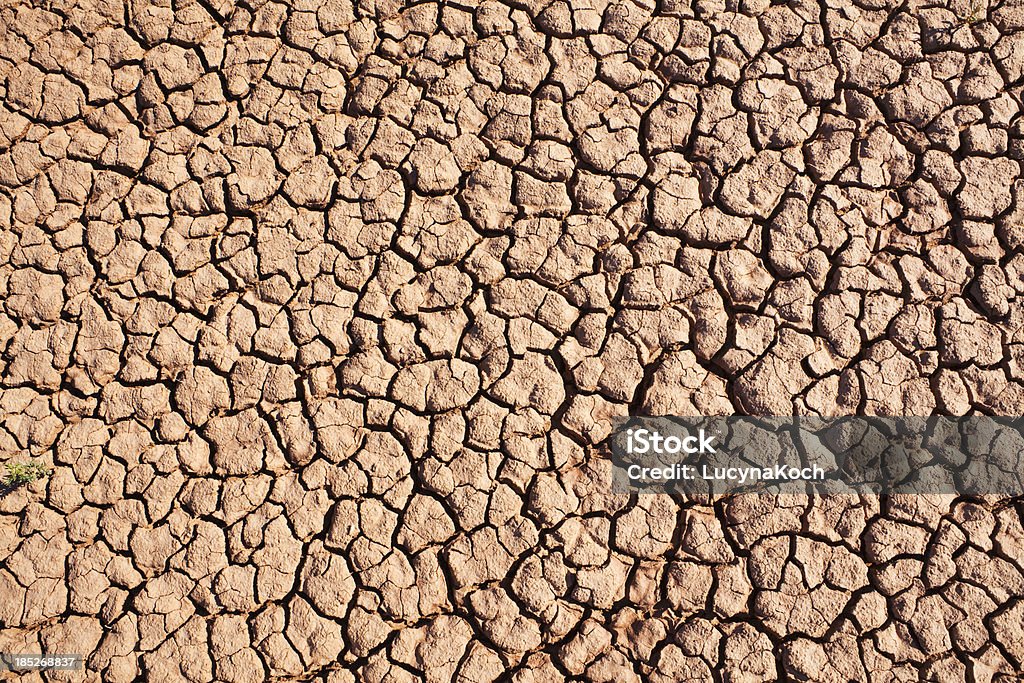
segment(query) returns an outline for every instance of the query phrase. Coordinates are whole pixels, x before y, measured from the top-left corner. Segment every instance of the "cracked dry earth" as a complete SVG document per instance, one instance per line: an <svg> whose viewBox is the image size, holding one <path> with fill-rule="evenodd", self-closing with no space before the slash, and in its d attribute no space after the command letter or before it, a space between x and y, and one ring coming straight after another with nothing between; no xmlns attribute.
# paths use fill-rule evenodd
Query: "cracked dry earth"
<svg viewBox="0 0 1024 683"><path fill-rule="evenodd" d="M84 653L86 670L15 676L18 680L326 681L1014 681L1024 666L1024 502L1019 498L736 497L711 500L611 495L603 448L613 416L632 414L1021 414L1024 409L1024 117L1024 5L877 1L574 0L404 4L390 0L20 2L0 6L0 452L8 463L38 457L53 473L0 499L0 652Z"/></svg>

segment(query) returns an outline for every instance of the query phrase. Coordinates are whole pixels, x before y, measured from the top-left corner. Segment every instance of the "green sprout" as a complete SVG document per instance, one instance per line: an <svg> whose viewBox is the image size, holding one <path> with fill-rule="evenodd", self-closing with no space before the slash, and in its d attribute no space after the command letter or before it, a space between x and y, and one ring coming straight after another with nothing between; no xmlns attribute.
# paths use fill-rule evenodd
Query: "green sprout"
<svg viewBox="0 0 1024 683"><path fill-rule="evenodd" d="M982 0L982 1L972 4L970 14L965 16L956 15L962 24L973 25L987 18L987 8L985 2Z"/></svg>
<svg viewBox="0 0 1024 683"><path fill-rule="evenodd" d="M44 478L50 475L52 470L41 463L35 462L29 463L8 463L3 466L5 471L3 476L0 480L0 487L11 490Z"/></svg>

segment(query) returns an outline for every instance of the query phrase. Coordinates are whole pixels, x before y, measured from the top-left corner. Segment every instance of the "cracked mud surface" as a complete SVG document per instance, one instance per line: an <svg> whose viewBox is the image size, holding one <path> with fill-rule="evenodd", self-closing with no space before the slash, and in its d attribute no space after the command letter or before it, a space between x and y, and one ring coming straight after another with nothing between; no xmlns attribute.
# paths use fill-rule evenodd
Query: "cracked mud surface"
<svg viewBox="0 0 1024 683"><path fill-rule="evenodd" d="M85 653L86 672L45 674L46 680L329 681L917 681L1008 680L1024 668L1024 502L1006 499L741 497L709 501L608 495L608 466L599 453L614 416L629 414L1021 414L1024 410L1024 200L1023 159L1024 7L1018 2L644 2L595 0L464 4L329 0L278 2L0 2L0 454L10 462L33 455L56 468L52 476L0 498L0 652Z"/></svg>

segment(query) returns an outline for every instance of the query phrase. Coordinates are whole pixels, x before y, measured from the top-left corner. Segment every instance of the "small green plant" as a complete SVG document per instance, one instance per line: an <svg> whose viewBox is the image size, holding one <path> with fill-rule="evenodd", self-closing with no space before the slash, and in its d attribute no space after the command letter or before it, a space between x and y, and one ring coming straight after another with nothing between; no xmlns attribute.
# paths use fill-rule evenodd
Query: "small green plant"
<svg viewBox="0 0 1024 683"><path fill-rule="evenodd" d="M44 478L50 475L52 470L41 463L35 462L29 463L8 463L3 466L4 472L0 483L0 487L7 489L13 489Z"/></svg>
<svg viewBox="0 0 1024 683"><path fill-rule="evenodd" d="M961 15L957 13L957 17L961 25L973 25L987 18L987 8L986 4L983 0L972 4L969 15Z"/></svg>

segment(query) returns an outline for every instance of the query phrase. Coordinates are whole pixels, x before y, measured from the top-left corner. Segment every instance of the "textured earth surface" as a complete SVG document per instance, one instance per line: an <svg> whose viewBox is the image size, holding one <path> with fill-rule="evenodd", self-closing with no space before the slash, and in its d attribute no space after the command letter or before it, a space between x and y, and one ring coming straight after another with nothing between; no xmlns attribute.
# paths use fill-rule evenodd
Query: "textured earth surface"
<svg viewBox="0 0 1024 683"><path fill-rule="evenodd" d="M45 680L260 681L270 678L330 681L916 681L1013 680L1024 667L1024 503L1019 499L738 497L709 500L611 495L602 447L614 416L630 414L1021 414L1024 410L1024 117L1024 3L987 1L535 0L405 4L393 0L0 2L0 460L51 464L52 475L0 498L0 652L84 653L86 671L44 674Z"/></svg>

